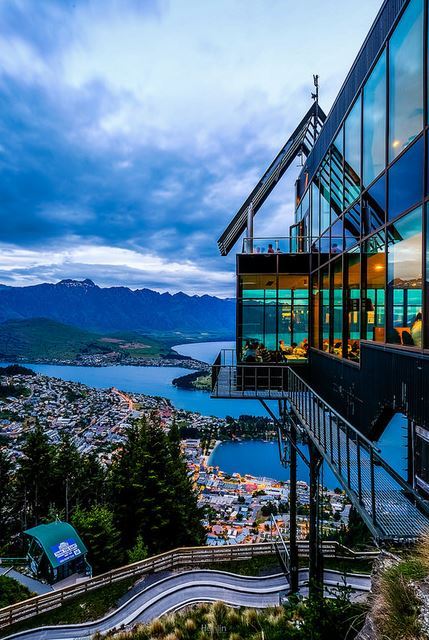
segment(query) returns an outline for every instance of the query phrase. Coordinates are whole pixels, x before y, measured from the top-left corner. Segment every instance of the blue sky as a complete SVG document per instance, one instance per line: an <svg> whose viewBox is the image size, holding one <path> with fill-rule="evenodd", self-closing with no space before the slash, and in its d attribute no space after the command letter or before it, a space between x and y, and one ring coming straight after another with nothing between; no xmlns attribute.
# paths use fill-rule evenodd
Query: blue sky
<svg viewBox="0 0 429 640"><path fill-rule="evenodd" d="M0 0L0 283L20 286L67 278L91 278L100 286L120 285L226 296L234 294L234 259L219 257L215 241L311 103L312 73L320 73L322 107L328 111L380 6L382 0L309 0L305 3L286 0ZM292 215L294 170L278 187L255 220L255 235L286 236Z"/></svg>

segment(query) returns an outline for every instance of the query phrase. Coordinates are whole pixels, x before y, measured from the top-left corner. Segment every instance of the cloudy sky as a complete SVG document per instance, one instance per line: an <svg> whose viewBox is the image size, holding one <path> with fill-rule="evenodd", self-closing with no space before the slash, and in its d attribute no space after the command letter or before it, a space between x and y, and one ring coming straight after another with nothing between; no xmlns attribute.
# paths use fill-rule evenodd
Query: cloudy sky
<svg viewBox="0 0 429 640"><path fill-rule="evenodd" d="M320 74L322 106L327 112L381 4L381 0L236 0L0 0L0 283L20 286L67 278L91 278L101 286L122 285L201 294L233 295L234 257L220 258L215 241L309 106L313 72ZM255 235L286 236L291 219L295 170L282 182L255 219Z"/></svg>

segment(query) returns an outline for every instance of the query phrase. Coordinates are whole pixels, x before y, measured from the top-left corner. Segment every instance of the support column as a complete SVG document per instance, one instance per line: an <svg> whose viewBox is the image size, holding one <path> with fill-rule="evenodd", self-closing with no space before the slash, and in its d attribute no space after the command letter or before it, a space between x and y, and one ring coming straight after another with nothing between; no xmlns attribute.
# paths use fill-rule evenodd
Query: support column
<svg viewBox="0 0 429 640"><path fill-rule="evenodd" d="M290 555L290 585L292 593L298 593L298 575L299 563L297 541L297 453L296 448L297 444L296 427L293 420L289 418L289 429L291 446L290 455L290 483L289 504L290 528L289 533L290 547L289 551Z"/></svg>
<svg viewBox="0 0 429 640"><path fill-rule="evenodd" d="M323 459L316 447L310 441L309 446L310 468L310 511L309 515L310 519L309 542L309 590L310 596L323 596L323 563L322 544L320 532L320 501L319 480L320 470Z"/></svg>

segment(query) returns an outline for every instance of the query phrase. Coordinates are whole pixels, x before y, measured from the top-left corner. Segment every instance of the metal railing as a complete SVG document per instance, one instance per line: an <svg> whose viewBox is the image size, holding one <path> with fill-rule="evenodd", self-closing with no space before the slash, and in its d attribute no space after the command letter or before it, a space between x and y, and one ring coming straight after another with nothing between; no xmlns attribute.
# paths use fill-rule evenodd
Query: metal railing
<svg viewBox="0 0 429 640"><path fill-rule="evenodd" d="M375 445L329 405L292 369L288 367L288 401L303 430L309 436L331 468L338 480L376 538L393 540L416 539L429 530L429 505L379 454L379 450Z"/></svg>
<svg viewBox="0 0 429 640"><path fill-rule="evenodd" d="M250 544L234 545L178 548L113 570L92 578L84 582L28 599L0 609L0 629L60 606L71 599L97 589L125 579L159 571L170 570L190 566L202 566L219 562L244 561L263 556L273 555L277 552L275 542L263 542ZM373 559L378 556L378 552L355 552L335 542L324 542L323 551L325 557L342 559L347 558L358 560L363 559ZM298 552L300 556L305 557L309 555L309 546L307 541L298 542Z"/></svg>
<svg viewBox="0 0 429 640"><path fill-rule="evenodd" d="M262 362L249 363L237 361L235 350L221 350L212 366L212 396L228 398L284 399L288 397L287 391L289 379L287 373L289 366L305 366L307 362L307 357L289 355L286 359L278 363Z"/></svg>
<svg viewBox="0 0 429 640"><path fill-rule="evenodd" d="M319 237L305 236L289 236L273 238L269 237L247 237L243 238L242 249L241 254L247 254L257 255L310 253L322 253L328 256L342 253L345 249L345 240L342 236L328 236L323 235Z"/></svg>
<svg viewBox="0 0 429 640"><path fill-rule="evenodd" d="M243 254L270 254L285 253L289 254L298 253L308 253L311 245L311 236L286 236L273 238L267 237L247 237L243 238L242 251Z"/></svg>

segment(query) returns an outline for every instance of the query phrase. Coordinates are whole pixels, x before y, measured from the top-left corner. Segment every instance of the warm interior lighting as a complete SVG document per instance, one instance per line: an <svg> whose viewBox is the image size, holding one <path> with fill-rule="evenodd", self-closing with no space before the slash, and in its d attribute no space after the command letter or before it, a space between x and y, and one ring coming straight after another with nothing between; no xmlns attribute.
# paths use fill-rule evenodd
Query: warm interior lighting
<svg viewBox="0 0 429 640"><path fill-rule="evenodd" d="M384 270L384 265L378 264L374 266L374 270L376 271L380 271Z"/></svg>
<svg viewBox="0 0 429 640"><path fill-rule="evenodd" d="M401 143L400 140L394 140L392 143L392 147L394 148L398 148L399 147Z"/></svg>

